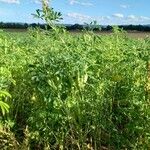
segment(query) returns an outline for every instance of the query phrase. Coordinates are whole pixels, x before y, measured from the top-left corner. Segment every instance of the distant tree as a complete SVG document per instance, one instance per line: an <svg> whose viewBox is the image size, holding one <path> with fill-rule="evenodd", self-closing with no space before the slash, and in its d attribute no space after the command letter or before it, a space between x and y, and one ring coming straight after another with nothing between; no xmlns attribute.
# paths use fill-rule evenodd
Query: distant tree
<svg viewBox="0 0 150 150"><path fill-rule="evenodd" d="M112 30L112 26L108 25L106 28L106 31L111 31Z"/></svg>

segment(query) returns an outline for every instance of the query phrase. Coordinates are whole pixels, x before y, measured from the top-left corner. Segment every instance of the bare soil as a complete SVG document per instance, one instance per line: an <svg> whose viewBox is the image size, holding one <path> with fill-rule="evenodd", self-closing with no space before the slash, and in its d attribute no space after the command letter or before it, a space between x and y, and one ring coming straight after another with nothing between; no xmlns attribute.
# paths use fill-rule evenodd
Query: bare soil
<svg viewBox="0 0 150 150"><path fill-rule="evenodd" d="M129 31L126 33L130 36L128 37L139 38L143 38L150 37L150 32L145 32L133 31ZM27 32L27 29L4 29L4 31L8 32L17 33ZM113 33L109 31L103 31L101 32L96 32L97 34L102 35L108 35ZM79 34L82 32L78 31L70 31L70 33L75 34Z"/></svg>

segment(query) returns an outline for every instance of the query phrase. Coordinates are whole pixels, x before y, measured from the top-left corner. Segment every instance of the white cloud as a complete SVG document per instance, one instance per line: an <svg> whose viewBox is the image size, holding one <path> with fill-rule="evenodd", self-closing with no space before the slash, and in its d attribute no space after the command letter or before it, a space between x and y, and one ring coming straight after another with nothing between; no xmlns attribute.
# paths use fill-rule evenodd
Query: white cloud
<svg viewBox="0 0 150 150"><path fill-rule="evenodd" d="M139 19L144 20L150 21L150 17L140 16Z"/></svg>
<svg viewBox="0 0 150 150"><path fill-rule="evenodd" d="M123 8L125 9L131 7L128 5L123 4L119 6Z"/></svg>
<svg viewBox="0 0 150 150"><path fill-rule="evenodd" d="M105 22L111 20L111 17L109 16L98 16L96 17L92 17L94 21L95 20L100 23Z"/></svg>
<svg viewBox="0 0 150 150"><path fill-rule="evenodd" d="M80 2L76 0L69 0L69 4L72 5L76 4L84 6L93 6L93 4L89 2Z"/></svg>
<svg viewBox="0 0 150 150"><path fill-rule="evenodd" d="M87 23L89 23L93 21L97 21L98 24L111 24L112 20L112 17L108 16L89 16L84 14L72 12L73 13L68 13L68 14L64 16L64 19L63 24L64 22L66 23L70 23L72 24L77 23L82 24L86 22Z"/></svg>
<svg viewBox="0 0 150 150"><path fill-rule="evenodd" d="M12 4L20 4L20 1L18 0L0 0L0 2L2 2Z"/></svg>
<svg viewBox="0 0 150 150"><path fill-rule="evenodd" d="M127 16L127 19L136 19L136 16L134 15L131 15Z"/></svg>
<svg viewBox="0 0 150 150"><path fill-rule="evenodd" d="M64 20L65 18L64 22L74 23L78 23L80 24L85 23L83 22L89 23L94 20L96 20L98 24L107 25L119 25L134 24L132 25L141 24L150 24L150 16L137 16L133 14L129 15L125 15L118 13L114 14L110 16L90 16L78 13L72 12L73 13L69 13L65 16Z"/></svg>
<svg viewBox="0 0 150 150"><path fill-rule="evenodd" d="M80 23L92 21L92 17L91 17L87 15L82 14L73 12L74 13L68 13L67 16L68 17L71 19L73 19L77 22Z"/></svg>
<svg viewBox="0 0 150 150"><path fill-rule="evenodd" d="M147 24L150 20L150 17L142 16L140 16L130 15L126 17L127 22L131 22L132 23L133 22L138 24L139 23L146 23L147 21Z"/></svg>
<svg viewBox="0 0 150 150"><path fill-rule="evenodd" d="M41 4L41 1L39 0L34 0L34 3L39 4Z"/></svg>
<svg viewBox="0 0 150 150"><path fill-rule="evenodd" d="M104 16L104 19L110 20L112 18L109 16Z"/></svg>
<svg viewBox="0 0 150 150"><path fill-rule="evenodd" d="M129 24L150 24L150 17L144 16L128 15L130 16L126 16L124 20L123 19L124 23Z"/></svg>
<svg viewBox="0 0 150 150"><path fill-rule="evenodd" d="M37 4L41 4L42 2L42 0L32 0L33 2ZM44 1L48 4L49 4L49 0Z"/></svg>
<svg viewBox="0 0 150 150"><path fill-rule="evenodd" d="M118 18L124 18L124 15L120 13L116 13L112 15L113 17Z"/></svg>

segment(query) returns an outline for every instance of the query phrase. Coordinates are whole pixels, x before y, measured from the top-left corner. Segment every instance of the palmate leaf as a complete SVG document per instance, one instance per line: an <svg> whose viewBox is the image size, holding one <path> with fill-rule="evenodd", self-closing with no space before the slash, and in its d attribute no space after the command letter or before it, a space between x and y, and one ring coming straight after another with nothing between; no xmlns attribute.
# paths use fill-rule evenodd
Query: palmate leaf
<svg viewBox="0 0 150 150"><path fill-rule="evenodd" d="M31 14L35 17L33 18L38 18L46 21L46 23L54 29L56 27L54 23L55 22L60 22L58 21L64 19L60 16L62 16L61 12L58 12L54 11L54 8L48 6L48 2L44 0L40 1L42 2L42 11L41 9L37 9L35 14Z"/></svg>
<svg viewBox="0 0 150 150"><path fill-rule="evenodd" d="M38 9L37 8L36 12L38 16L40 16L40 12L42 12L42 10Z"/></svg>
<svg viewBox="0 0 150 150"><path fill-rule="evenodd" d="M11 97L11 96L7 91L1 90L0 91L0 98L3 97L8 96L6 97Z"/></svg>
<svg viewBox="0 0 150 150"><path fill-rule="evenodd" d="M3 115L4 115L9 112L9 108L10 108L8 104L2 101L0 101L0 107Z"/></svg>
<svg viewBox="0 0 150 150"><path fill-rule="evenodd" d="M1 89L0 94L0 107L3 115L4 115L9 112L9 108L10 108L8 104L2 101L2 97L11 97L11 95L6 91L2 91Z"/></svg>

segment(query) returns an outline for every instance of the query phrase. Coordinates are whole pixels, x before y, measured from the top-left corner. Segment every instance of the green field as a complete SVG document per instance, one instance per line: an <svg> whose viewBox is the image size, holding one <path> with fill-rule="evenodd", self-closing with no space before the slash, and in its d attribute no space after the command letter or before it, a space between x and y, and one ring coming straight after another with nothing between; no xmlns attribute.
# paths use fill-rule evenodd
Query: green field
<svg viewBox="0 0 150 150"><path fill-rule="evenodd" d="M150 73L149 63L150 49L150 38L140 39L131 38L123 32L115 28L111 35L100 35L87 31L80 34L70 34L69 32L60 30L48 32L50 31L31 30L23 34L4 32L0 31L0 106L1 110L0 123L0 149L15 150L20 149L24 150L28 149L35 150L52 149L67 150L125 150L129 149L140 150L146 150L150 149L150 93L150 83L149 79Z"/></svg>
<svg viewBox="0 0 150 150"><path fill-rule="evenodd" d="M73 34L67 31L62 27L56 25L56 21L61 20L61 13L56 11L49 7L46 0L42 0L42 10L36 10L35 17L43 19L52 30L31 29L25 32L12 32L0 31L0 149L3 150L150 150L150 54L150 37L147 37L139 35L134 38L127 33L117 27L113 27L113 32L110 34L107 33L101 34L94 33L90 24L88 29L76 34Z"/></svg>

